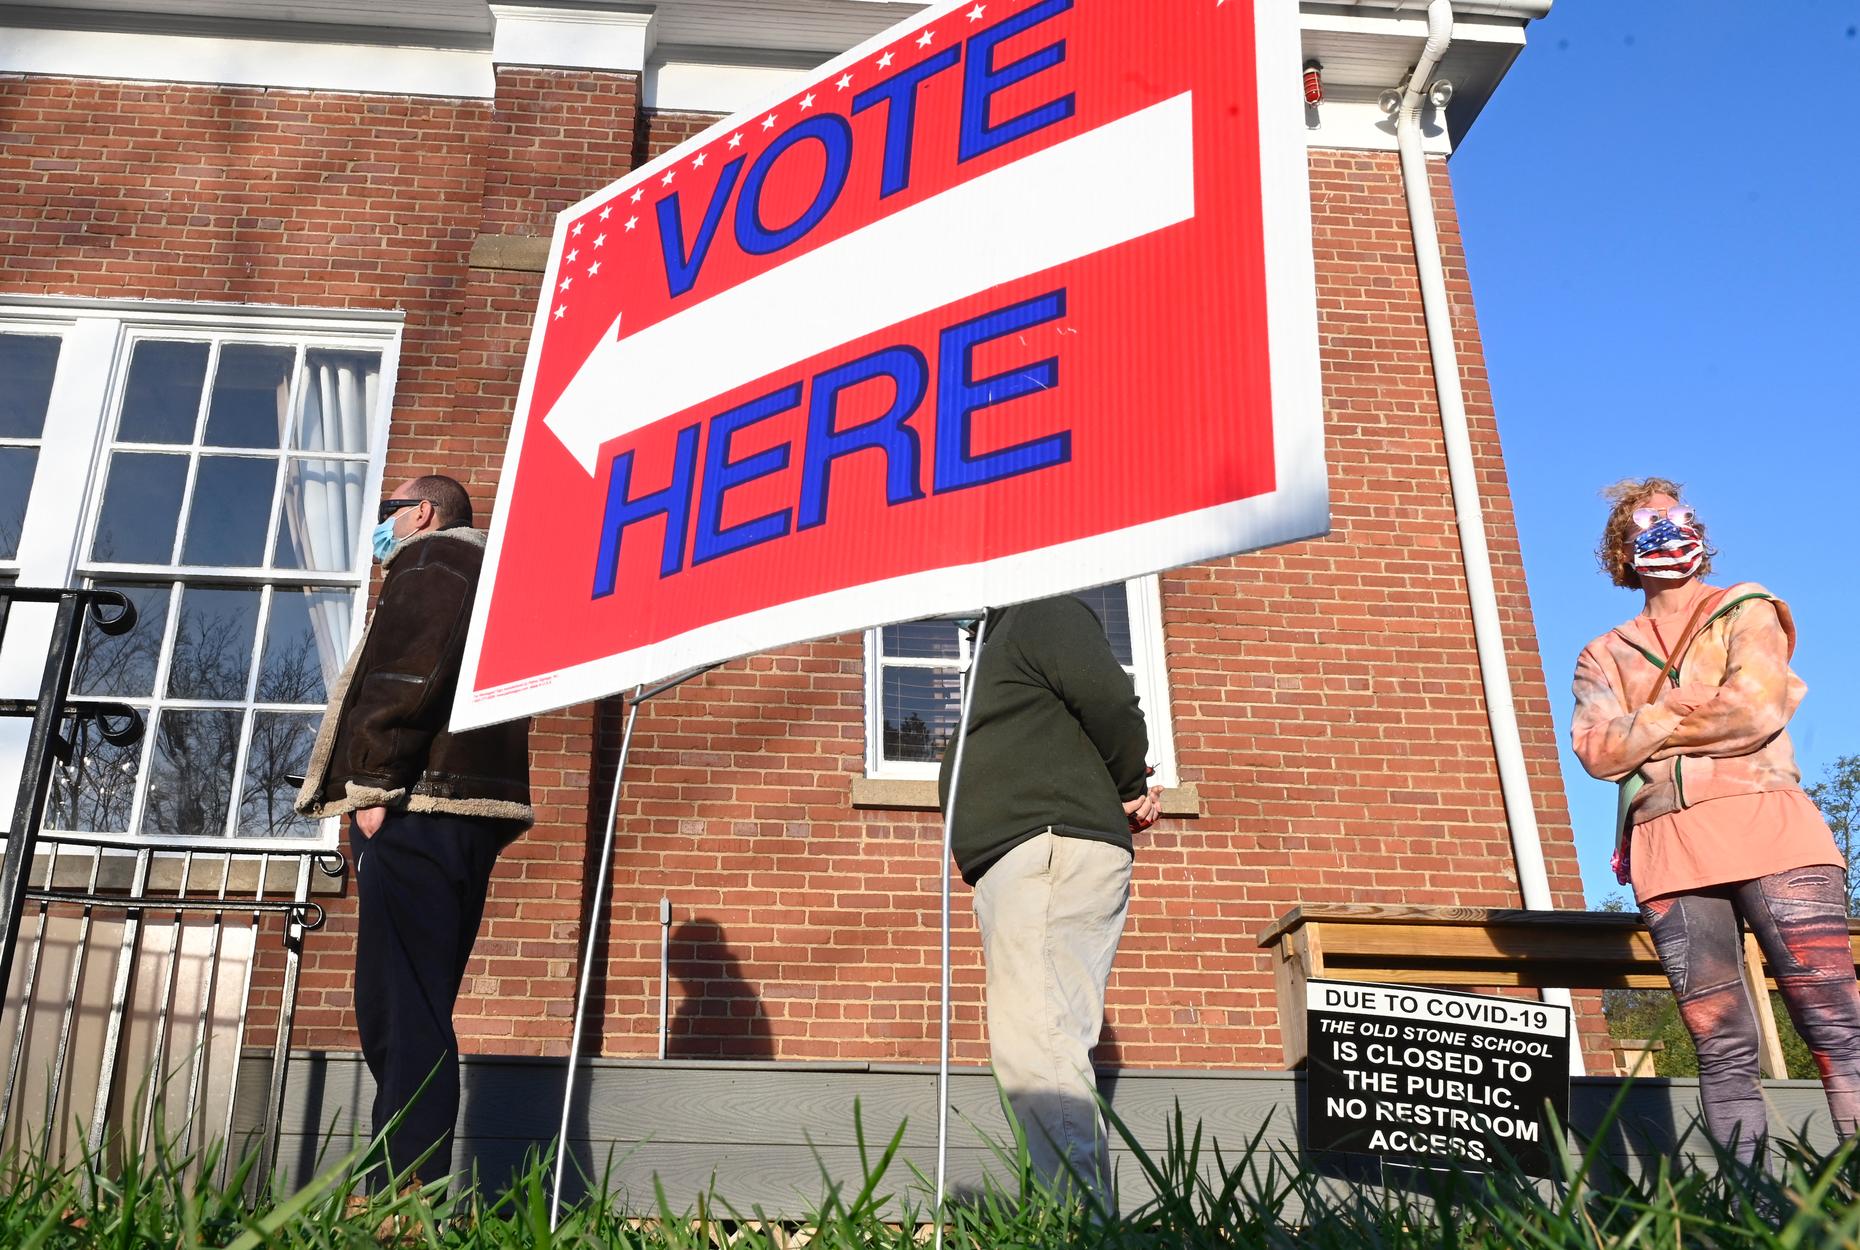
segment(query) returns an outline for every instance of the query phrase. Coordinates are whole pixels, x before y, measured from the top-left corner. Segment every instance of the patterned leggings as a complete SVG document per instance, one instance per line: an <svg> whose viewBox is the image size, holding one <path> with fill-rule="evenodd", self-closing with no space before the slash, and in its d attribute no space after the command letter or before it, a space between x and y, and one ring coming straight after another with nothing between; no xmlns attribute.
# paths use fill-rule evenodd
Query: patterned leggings
<svg viewBox="0 0 1860 1250"><path fill-rule="evenodd" d="M1698 1053L1701 1097L1708 1133L1747 1163L1754 1161L1767 1132L1767 1115L1758 1080L1758 1024L1742 974L1740 919L1754 934L1770 966L1790 1014L1818 1064L1836 1130L1845 1138L1860 1129L1860 1000L1847 927L1845 871L1840 866L1826 865L1791 870L1747 881L1655 897L1640 907Z"/></svg>

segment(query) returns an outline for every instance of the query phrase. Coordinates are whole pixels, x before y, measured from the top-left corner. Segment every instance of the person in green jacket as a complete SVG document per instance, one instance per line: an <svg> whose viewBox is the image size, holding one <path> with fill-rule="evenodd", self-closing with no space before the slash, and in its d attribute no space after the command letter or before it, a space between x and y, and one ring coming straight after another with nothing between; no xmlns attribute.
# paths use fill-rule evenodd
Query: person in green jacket
<svg viewBox="0 0 1860 1250"><path fill-rule="evenodd" d="M1087 1194L1110 1211L1111 1185L1106 1127L1099 1110L1090 1053L1102 1029L1106 984L1126 919L1133 854L1132 831L1154 822L1161 790L1147 786L1147 728L1131 680L1116 660L1095 613L1069 594L990 612L972 682L969 724L954 812L948 803L955 751L946 752L939 781L940 802L952 821L952 846L963 880L972 885L986 968L986 1009L993 1067L1027 1142L1032 1164L1043 1179L1061 1193Z"/></svg>

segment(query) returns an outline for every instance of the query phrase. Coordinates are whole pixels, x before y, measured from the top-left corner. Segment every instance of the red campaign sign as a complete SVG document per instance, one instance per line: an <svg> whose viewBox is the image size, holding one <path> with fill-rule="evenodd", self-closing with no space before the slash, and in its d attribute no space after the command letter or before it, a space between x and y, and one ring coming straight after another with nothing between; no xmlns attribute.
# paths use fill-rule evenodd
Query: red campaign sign
<svg viewBox="0 0 1860 1250"><path fill-rule="evenodd" d="M1325 532L1327 521L1295 6L1264 0L971 0L938 5L810 75L804 86L724 122L566 211L559 220L507 455L453 723L461 728L549 709L753 651L891 621L1025 600Z"/></svg>

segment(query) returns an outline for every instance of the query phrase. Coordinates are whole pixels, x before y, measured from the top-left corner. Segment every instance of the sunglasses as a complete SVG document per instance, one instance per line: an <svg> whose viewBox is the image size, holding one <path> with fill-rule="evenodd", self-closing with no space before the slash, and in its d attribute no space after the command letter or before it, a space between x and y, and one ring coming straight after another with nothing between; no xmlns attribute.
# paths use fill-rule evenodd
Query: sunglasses
<svg viewBox="0 0 1860 1250"><path fill-rule="evenodd" d="M378 514L378 522L386 522L396 512L402 509L416 506L428 501L417 499L389 499L384 501L379 505Z"/></svg>
<svg viewBox="0 0 1860 1250"><path fill-rule="evenodd" d="M1637 529L1643 531L1649 529L1662 520L1669 521L1675 525L1688 525L1693 521L1696 515L1695 509L1686 505L1676 505L1667 509L1649 508L1640 508L1633 511L1632 518Z"/></svg>

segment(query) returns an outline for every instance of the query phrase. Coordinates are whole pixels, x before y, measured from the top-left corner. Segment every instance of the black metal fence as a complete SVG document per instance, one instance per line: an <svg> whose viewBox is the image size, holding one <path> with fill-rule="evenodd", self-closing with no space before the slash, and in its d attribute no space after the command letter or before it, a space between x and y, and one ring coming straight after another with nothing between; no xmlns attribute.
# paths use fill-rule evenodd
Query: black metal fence
<svg viewBox="0 0 1860 1250"><path fill-rule="evenodd" d="M231 1140L238 1109L237 1071L245 1040L266 917L281 916L285 963L265 1106L260 1117L260 1178L272 1175L305 935L323 924L323 908L311 897L317 872L339 880L346 864L335 850L269 849L261 842L211 838L153 843L130 835L48 832L41 828L57 764L72 765L83 734L92 729L117 748L136 745L145 730L140 711L122 703L68 698L85 621L105 636L134 629L134 606L117 591L0 587L0 643L14 603L53 605L52 631L37 699L0 699L0 716L30 717L18 795L0 869L0 991L4 991L6 1064L0 1095L0 1143L76 1159L81 1153L105 1160L126 1148L171 1148L187 1158L214 1140L227 1143L219 1164L223 1180L238 1145Z"/></svg>

